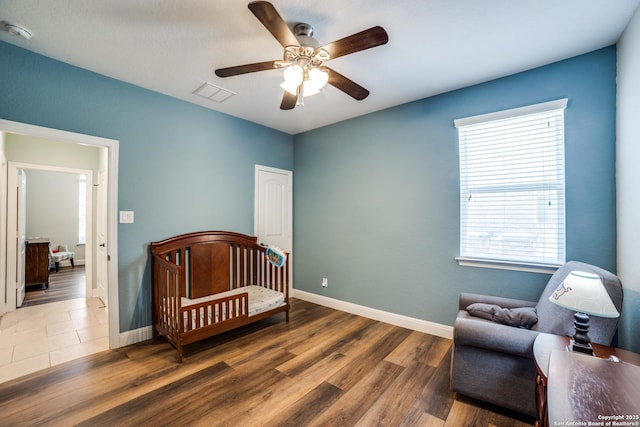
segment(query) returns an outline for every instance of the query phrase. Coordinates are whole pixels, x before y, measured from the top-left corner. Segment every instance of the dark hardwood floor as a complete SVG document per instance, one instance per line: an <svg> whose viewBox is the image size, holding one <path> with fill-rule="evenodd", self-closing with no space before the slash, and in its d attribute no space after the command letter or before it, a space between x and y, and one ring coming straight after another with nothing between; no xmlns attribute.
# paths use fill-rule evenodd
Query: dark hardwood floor
<svg viewBox="0 0 640 427"><path fill-rule="evenodd" d="M49 273L49 288L46 290L44 285L33 285L27 286L23 306L31 306L78 298L84 298L86 293L85 288L85 273L84 266L81 265L74 268L68 267L61 267L58 273L53 271Z"/></svg>
<svg viewBox="0 0 640 427"><path fill-rule="evenodd" d="M166 426L509 426L533 426L533 420L451 393L448 386L451 351L450 340L394 326L299 300L293 299L290 323L286 323L282 314L186 347L184 364L175 363L176 351L162 339L111 350L59 365L0 385L0 425Z"/></svg>

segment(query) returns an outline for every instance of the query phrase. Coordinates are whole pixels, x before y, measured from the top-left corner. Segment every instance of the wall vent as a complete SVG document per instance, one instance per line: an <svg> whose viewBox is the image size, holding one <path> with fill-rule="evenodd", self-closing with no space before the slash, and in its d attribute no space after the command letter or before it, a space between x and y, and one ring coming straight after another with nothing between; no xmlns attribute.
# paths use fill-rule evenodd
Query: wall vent
<svg viewBox="0 0 640 427"><path fill-rule="evenodd" d="M235 93L222 88L212 84L208 82L206 82L193 92L194 94L204 98L215 102L220 103L228 99L235 94Z"/></svg>

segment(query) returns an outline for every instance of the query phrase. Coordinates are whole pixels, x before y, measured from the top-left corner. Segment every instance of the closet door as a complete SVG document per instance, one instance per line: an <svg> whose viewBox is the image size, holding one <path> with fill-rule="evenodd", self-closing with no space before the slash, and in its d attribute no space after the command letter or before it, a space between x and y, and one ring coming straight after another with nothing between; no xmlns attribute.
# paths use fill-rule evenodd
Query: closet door
<svg viewBox="0 0 640 427"><path fill-rule="evenodd" d="M293 240L292 221L292 195L293 175L292 171L285 170L256 165L255 170L255 181L254 232L257 237L258 242L278 247L290 253L288 262L289 268L289 275L288 280L290 291L293 287L293 252L292 244Z"/></svg>
<svg viewBox="0 0 640 427"><path fill-rule="evenodd" d="M273 245L287 251L292 251L292 172L285 170L256 165L255 176L255 233L258 238L258 242Z"/></svg>

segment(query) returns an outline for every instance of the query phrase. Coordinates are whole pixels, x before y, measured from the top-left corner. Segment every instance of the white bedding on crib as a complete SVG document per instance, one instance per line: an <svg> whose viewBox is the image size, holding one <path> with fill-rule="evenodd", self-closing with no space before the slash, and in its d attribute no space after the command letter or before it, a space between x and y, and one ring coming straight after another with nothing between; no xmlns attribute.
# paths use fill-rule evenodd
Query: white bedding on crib
<svg viewBox="0 0 640 427"><path fill-rule="evenodd" d="M284 305L284 293L259 286L253 285L240 288L209 296L193 299L182 297L181 304L183 308L188 308L189 306L218 299L222 297L235 295L248 292L248 316L252 316L277 307ZM215 316L215 322L228 319L227 313L220 313L216 309ZM192 312L192 330L196 327L195 319L197 316L195 308ZM212 319L211 306L206 312L210 324ZM204 310L199 310L201 320L204 320L205 313ZM188 321L187 312L184 312L184 319L185 325Z"/></svg>

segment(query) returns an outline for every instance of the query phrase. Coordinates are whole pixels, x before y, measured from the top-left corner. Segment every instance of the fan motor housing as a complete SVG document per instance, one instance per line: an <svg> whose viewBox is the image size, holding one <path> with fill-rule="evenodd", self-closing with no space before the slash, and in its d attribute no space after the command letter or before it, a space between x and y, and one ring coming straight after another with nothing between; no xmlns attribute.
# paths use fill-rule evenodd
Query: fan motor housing
<svg viewBox="0 0 640 427"><path fill-rule="evenodd" d="M319 42L313 37L313 28L310 24L304 23L297 23L293 28L293 33L298 40L301 46L305 46L310 47L315 49L320 46Z"/></svg>
<svg viewBox="0 0 640 427"><path fill-rule="evenodd" d="M311 37L313 36L313 28L310 24L304 23L297 23L293 28L295 37L296 36L300 36Z"/></svg>

